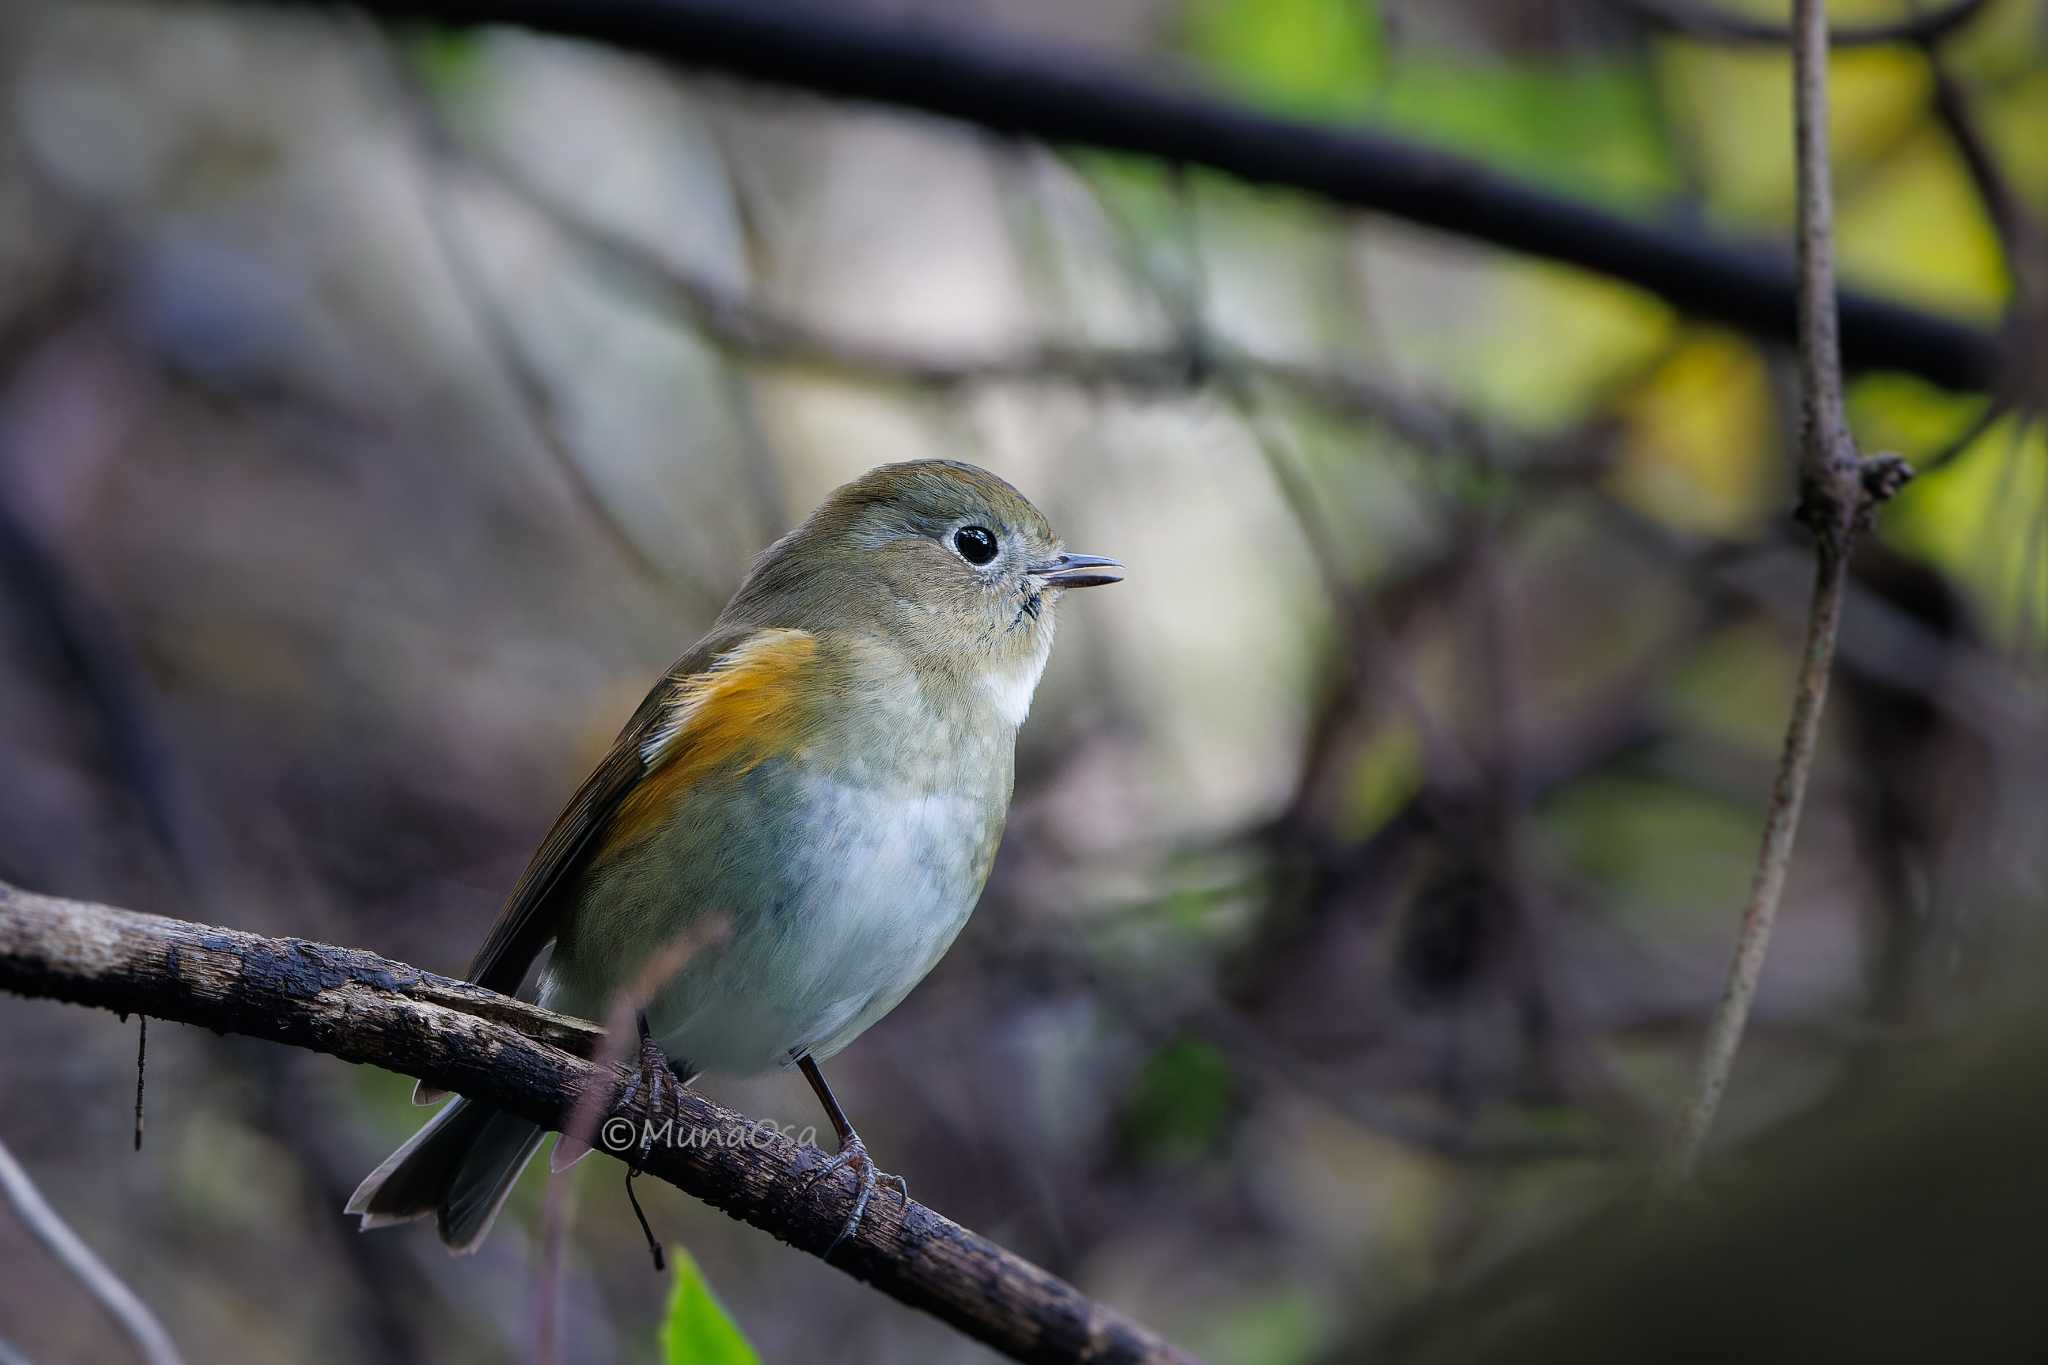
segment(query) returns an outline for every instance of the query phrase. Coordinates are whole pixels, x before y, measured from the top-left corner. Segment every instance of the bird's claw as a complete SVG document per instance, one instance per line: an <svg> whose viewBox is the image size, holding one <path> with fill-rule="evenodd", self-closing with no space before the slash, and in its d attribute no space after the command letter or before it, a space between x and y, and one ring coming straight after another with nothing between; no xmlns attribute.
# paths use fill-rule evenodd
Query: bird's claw
<svg viewBox="0 0 2048 1365"><path fill-rule="evenodd" d="M799 1191L807 1191L820 1181L849 1166L856 1171L857 1190L853 1206L844 1224L824 1253L827 1260L846 1242L856 1234L876 1189L884 1180L893 1186L907 1206L907 1184L900 1175L881 1176L861 1140L856 1132L847 1136L836 1153L805 1174L799 1182Z"/></svg>
<svg viewBox="0 0 2048 1365"><path fill-rule="evenodd" d="M654 1141L655 1125L651 1120L664 1116L669 1101L668 1080L674 1076L668 1059L658 1044L643 1031L640 1042L639 1068L620 1093L616 1108L623 1111L629 1109L644 1087L647 1097L646 1112L648 1119L641 1122L641 1138L631 1169L635 1174L644 1167Z"/></svg>

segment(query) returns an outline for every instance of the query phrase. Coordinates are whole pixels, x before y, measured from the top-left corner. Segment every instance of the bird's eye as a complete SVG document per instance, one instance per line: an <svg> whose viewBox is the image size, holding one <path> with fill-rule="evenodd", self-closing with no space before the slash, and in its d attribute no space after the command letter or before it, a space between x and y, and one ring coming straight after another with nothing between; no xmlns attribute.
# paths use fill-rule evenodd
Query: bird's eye
<svg viewBox="0 0 2048 1365"><path fill-rule="evenodd" d="M998 548L996 538L990 530L978 525L971 525L954 532L953 544L958 553L972 565L985 565L996 556Z"/></svg>

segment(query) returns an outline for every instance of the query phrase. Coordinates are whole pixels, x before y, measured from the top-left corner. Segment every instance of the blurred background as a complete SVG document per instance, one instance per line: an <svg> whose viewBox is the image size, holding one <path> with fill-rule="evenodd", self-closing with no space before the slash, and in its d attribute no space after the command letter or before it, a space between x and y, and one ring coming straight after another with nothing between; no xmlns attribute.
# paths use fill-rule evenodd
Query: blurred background
<svg viewBox="0 0 2048 1365"><path fill-rule="evenodd" d="M1011 829L979 913L932 978L831 1070L877 1160L927 1202L1212 1359L1261 1365L1346 1359L1425 1328L1435 1305L1631 1187L1690 1082L1700 1028L1725 973L1785 715L1813 560L1792 519L1797 387L1787 354L1601 277L1188 168L998 138L956 123L738 82L511 30L387 28L341 10L4 0L0 42L0 876L35 890L359 947L460 972L534 845L654 677L705 628L756 552L847 478L881 461L946 455L1003 473L1078 547L1127 561L1125 585L1072 599L1022 744ZM1718 1133L1717 1161L2030 1001L2043 963L2048 454L2025 370L2001 397L1868 372L1849 391L1857 435L1922 470L1859 553L1833 707L1758 1012ZM503 1361L532 1354L539 1168L478 1258L452 1261L422 1228L360 1236L339 1208L360 1177L419 1122L406 1079L163 1023L151 1032L146 1145L131 1153L132 1019L0 997L0 1136L88 1241L159 1311L190 1359ZM1789 62L1770 44L1723 42L1713 14L1781 21L1783 5L1612 0L861 0L848 11L1092 57L1272 110L1393 132L1633 216L1739 240L1790 241ZM1844 283L1993 329L2022 364L2039 330L2048 145L2048 5L1990 0L1932 47L1886 43L1836 54L1833 128ZM989 1361L981 1347L669 1189L640 1184L655 1229L686 1248L765 1360ZM652 1273L609 1161L583 1163L564 1294L569 1359L653 1361L667 1282ZM0 1335L37 1362L115 1358L123 1347L84 1293L0 1216ZM819 1121L794 1076L704 1083L718 1100L788 1125ZM1911 5L1839 2L1838 22L1897 22Z"/></svg>

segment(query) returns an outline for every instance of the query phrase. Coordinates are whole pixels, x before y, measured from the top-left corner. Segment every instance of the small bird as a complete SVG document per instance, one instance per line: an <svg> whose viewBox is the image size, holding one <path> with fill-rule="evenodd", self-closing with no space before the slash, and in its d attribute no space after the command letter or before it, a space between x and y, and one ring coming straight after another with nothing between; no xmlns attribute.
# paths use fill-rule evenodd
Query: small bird
<svg viewBox="0 0 2048 1365"><path fill-rule="evenodd" d="M809 518L762 553L711 629L652 689L530 861L468 971L478 985L516 994L544 948L553 947L531 997L552 1010L601 1019L665 951L717 917L719 925L646 1000L639 1016L642 1081L658 1094L664 1075L749 1074L796 1066L817 1093L840 1142L826 1170L852 1165L860 1186L839 1240L855 1232L879 1175L818 1069L899 1003L947 951L977 902L997 851L1013 789L1014 744L1053 644L1056 607L1066 590L1120 581L1118 561L1066 552L1044 516L1007 482L970 464L933 460L881 466L837 490ZM434 1215L441 1240L460 1253L478 1247L545 1133L529 1122L458 1096L364 1180L345 1207L370 1228ZM557 1167L583 1154L558 1140Z"/></svg>

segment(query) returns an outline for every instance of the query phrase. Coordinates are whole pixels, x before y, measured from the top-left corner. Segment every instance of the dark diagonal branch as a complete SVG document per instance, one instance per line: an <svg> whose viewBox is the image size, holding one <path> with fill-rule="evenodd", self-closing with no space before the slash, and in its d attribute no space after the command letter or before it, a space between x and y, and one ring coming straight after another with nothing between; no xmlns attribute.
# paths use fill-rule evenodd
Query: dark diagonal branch
<svg viewBox="0 0 2048 1365"><path fill-rule="evenodd" d="M1695 1170L1734 1063L1764 965L1769 939L1786 880L1819 735L1847 585L1849 557L1855 535L1910 476L1910 468L1895 456L1862 457L1846 424L1833 280L1832 190L1828 149L1827 28L1824 0L1795 0L1794 53L1802 421L1800 517L1816 535L1816 575L1793 707L1767 810L1763 840L1726 987L1709 1024L1697 1089L1664 1162L1665 1177L1683 1181Z"/></svg>
<svg viewBox="0 0 2048 1365"><path fill-rule="evenodd" d="M1796 336L1793 263L1774 251L1642 221L1556 194L1467 160L1363 129L1286 118L1135 76L1084 54L975 40L931 25L878 22L835 8L722 0L362 0L358 7L380 16L462 24L505 24L602 41L702 69L917 110L1048 143L1086 145L1215 169L1254 183L1283 187L1581 267L1649 290L1690 314L1788 343ZM1852 291L1841 299L1844 356L1851 366L1901 369L1956 388L1987 389L2000 369L1998 338L1970 324Z"/></svg>
<svg viewBox="0 0 2048 1365"><path fill-rule="evenodd" d="M602 1039L599 1028L366 952L294 939L278 939L33 894L0 885L0 989L240 1033L408 1074L558 1130L590 1086L616 1096L629 1078L623 1069L585 1060ZM1178 1362L1192 1358L1048 1273L918 1203L879 1198L832 1264L1017 1360L1041 1362ZM658 1134L645 1171L802 1250L819 1255L831 1244L854 1192L854 1176L843 1171L805 1191L800 1182L824 1158L751 1119L684 1090L662 1116L626 1110L620 1121L654 1123Z"/></svg>

